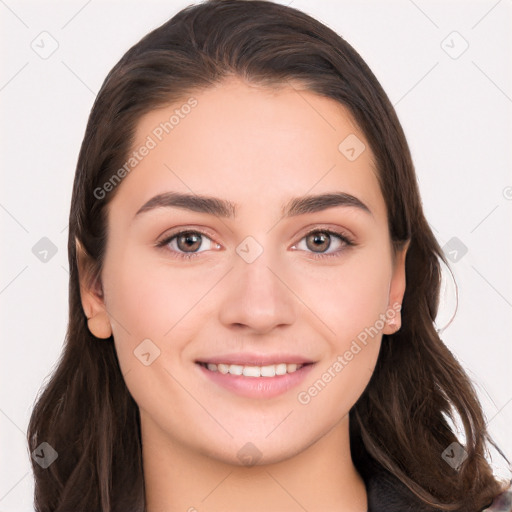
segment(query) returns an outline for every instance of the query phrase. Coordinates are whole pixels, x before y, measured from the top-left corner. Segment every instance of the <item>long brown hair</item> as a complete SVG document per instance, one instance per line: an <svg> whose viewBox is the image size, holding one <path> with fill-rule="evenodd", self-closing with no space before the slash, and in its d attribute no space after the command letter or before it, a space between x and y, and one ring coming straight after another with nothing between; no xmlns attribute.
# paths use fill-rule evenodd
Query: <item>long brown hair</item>
<svg viewBox="0 0 512 512"><path fill-rule="evenodd" d="M403 302L401 330L392 335L384 335L376 369L365 391L350 412L351 440L359 443L373 460L395 476L426 504L445 510L476 511L489 504L502 489L485 458L488 436L481 406L465 372L437 334L434 322L438 307L442 263L448 264L423 214L413 163L405 136L392 105L373 73L354 49L344 39L318 21L294 8L259 0L212 0L185 8L128 50L106 77L91 111L76 167L69 221L69 319L64 349L54 373L35 403L27 434L30 452L46 441L58 452L58 458L45 470L31 459L35 478L35 509L39 512L89 511L142 512L145 508L139 410L125 384L112 340L98 340L89 331L80 298L76 245L77 240L88 254L96 276L101 270L107 236L106 207L118 188L101 195L96 192L121 169L130 151L136 125L143 114L221 82L228 76L238 76L253 84L271 87L300 83L308 90L335 100L347 107L362 130L375 156L381 190L387 206L390 236L396 247L409 239L406 267L407 286ZM465 429L467 459L457 471L444 461L441 453L457 439L446 418L459 417ZM353 452L354 464L362 466L357 454Z"/></svg>

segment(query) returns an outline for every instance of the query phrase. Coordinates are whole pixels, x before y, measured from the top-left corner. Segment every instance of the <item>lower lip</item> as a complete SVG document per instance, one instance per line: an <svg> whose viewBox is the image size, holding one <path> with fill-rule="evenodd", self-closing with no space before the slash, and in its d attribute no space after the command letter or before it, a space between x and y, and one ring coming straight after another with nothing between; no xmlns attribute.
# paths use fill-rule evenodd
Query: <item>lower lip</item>
<svg viewBox="0 0 512 512"><path fill-rule="evenodd" d="M223 374L217 371L211 371L201 365L197 365L204 375L220 386L238 395L253 398L271 398L279 395L299 385L305 378L315 364L308 364L303 366L294 372L272 377L250 377L228 374Z"/></svg>

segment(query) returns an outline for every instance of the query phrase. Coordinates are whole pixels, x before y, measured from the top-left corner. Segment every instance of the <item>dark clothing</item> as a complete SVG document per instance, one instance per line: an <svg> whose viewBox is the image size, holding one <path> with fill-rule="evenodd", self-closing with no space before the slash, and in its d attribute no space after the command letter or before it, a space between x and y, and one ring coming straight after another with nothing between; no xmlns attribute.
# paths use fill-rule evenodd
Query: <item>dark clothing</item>
<svg viewBox="0 0 512 512"><path fill-rule="evenodd" d="M368 504L368 512L432 512L439 509L435 509L428 507L407 488L400 480L385 469L367 454L365 450L360 450L358 453L358 460L356 466L361 475L366 485ZM498 497L481 512L512 512L512 485L508 490Z"/></svg>

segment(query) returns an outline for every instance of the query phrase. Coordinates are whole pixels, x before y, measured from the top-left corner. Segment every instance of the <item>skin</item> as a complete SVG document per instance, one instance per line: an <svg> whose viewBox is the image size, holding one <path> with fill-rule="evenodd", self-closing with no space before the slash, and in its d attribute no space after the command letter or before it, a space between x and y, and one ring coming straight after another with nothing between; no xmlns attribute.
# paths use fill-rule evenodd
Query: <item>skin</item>
<svg viewBox="0 0 512 512"><path fill-rule="evenodd" d="M234 78L194 95L199 104L123 179L108 207L108 242L100 278L91 285L85 254L79 253L82 304L92 333L103 339L112 334L127 387L140 408L147 507L148 512L245 510L250 511L365 511L368 503L364 484L350 458L348 413L370 380L378 355L382 333L390 334L400 327L400 314L395 315L396 326L386 324L307 405L299 402L296 395L314 384L366 327L374 326L380 315L401 302L405 289L405 248L394 256L389 235L385 203L379 187L372 154L364 135L341 104L313 93L286 86L278 90L258 87ZM316 362L302 384L270 399L241 397L207 380L194 361L216 355L241 351L268 354L283 352L298 354ZM166 191L205 194L238 203L237 217L229 219L177 208L160 208L135 216L140 207L152 197ZM371 214L354 207L339 206L295 217L281 218L281 207L292 197L337 191L353 194L370 208ZM186 245L154 246L175 228L208 230L196 257L189 261L175 256L188 250ZM140 119L133 147L139 147L158 124L168 118L181 103L150 112ZM307 244L306 234L313 228L330 228L350 234L355 245L349 247L332 235L330 247ZM350 134L355 134L367 147L355 161L349 161L337 147ZM240 257L235 248L250 235L264 248L262 254L250 264ZM161 354L147 367L133 353L142 340L150 338ZM237 453L251 442L257 449L256 464L246 466ZM338 254L329 258L315 257L321 252Z"/></svg>

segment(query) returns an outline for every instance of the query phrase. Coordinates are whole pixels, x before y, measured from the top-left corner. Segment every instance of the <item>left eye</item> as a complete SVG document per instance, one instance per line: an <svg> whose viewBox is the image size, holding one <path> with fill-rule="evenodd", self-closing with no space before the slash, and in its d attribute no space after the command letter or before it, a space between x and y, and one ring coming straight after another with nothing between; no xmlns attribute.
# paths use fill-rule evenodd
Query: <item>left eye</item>
<svg viewBox="0 0 512 512"><path fill-rule="evenodd" d="M317 255L318 257L327 256L336 256L344 247L353 245L353 242L344 234L328 230L317 230L319 229L310 232L304 237L293 248L310 251ZM333 249L331 252L324 252L329 249ZM335 241L334 245L332 242L333 238Z"/></svg>

